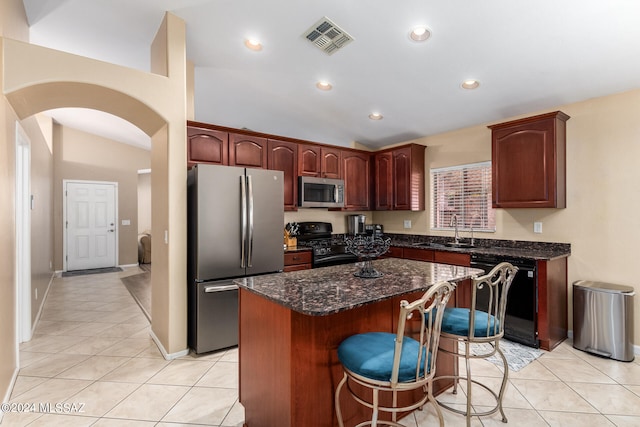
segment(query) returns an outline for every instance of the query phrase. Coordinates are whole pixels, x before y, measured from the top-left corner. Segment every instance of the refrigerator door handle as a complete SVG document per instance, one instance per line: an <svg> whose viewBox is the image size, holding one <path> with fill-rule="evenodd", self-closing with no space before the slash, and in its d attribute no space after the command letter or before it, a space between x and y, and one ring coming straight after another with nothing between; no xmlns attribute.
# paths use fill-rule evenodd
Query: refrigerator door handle
<svg viewBox="0 0 640 427"><path fill-rule="evenodd" d="M235 290L239 289L237 285L227 285L223 286L208 286L204 288L204 292L207 293L223 292L228 291Z"/></svg>
<svg viewBox="0 0 640 427"><path fill-rule="evenodd" d="M252 267L253 238L254 220L254 205L253 194L252 179L251 175L247 175L248 199L249 232L248 241L248 246L247 255L248 253L247 267Z"/></svg>
<svg viewBox="0 0 640 427"><path fill-rule="evenodd" d="M241 190L241 250L241 262L240 267L245 269L246 265L245 258L246 250L245 246L247 239L247 205L246 186L245 175L240 176Z"/></svg>

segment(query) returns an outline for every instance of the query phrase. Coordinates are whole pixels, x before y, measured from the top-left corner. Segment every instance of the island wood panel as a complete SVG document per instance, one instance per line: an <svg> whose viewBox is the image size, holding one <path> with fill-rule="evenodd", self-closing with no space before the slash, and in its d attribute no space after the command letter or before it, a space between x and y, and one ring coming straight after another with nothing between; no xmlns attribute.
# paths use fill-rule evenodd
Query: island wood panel
<svg viewBox="0 0 640 427"><path fill-rule="evenodd" d="M398 297L327 316L308 316L288 309L241 288L240 293L240 401L245 409L245 427L298 426L328 427L337 425L334 402L334 392L344 373L337 357L337 347L347 336L370 331L394 331L398 313L396 306L402 298ZM342 409L345 421L348 426L370 418L370 411L358 404L345 392L342 396ZM444 357L437 362L439 371L441 362L447 362ZM443 372L453 373L443 367Z"/></svg>
<svg viewBox="0 0 640 427"><path fill-rule="evenodd" d="M257 427L262 426L292 426L291 411L292 391L291 385L292 367L291 342L289 338L291 327L291 311L284 307L266 300L241 288L239 292L239 303L241 311L239 326L239 351L240 355L239 366L239 391L240 401L245 407L245 426Z"/></svg>
<svg viewBox="0 0 640 427"><path fill-rule="evenodd" d="M540 347L545 350L550 351L566 339L568 326L567 275L567 257L548 261L537 261L538 305L537 325Z"/></svg>

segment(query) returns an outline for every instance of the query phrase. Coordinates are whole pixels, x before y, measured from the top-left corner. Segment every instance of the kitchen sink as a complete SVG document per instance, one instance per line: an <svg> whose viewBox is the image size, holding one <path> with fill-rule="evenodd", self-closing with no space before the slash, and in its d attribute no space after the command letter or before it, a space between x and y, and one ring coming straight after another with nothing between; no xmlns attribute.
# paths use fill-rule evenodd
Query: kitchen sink
<svg viewBox="0 0 640 427"><path fill-rule="evenodd" d="M453 242L447 242L446 241L445 246L457 248L472 248L476 246L472 244L467 242L457 242L459 243Z"/></svg>
<svg viewBox="0 0 640 427"><path fill-rule="evenodd" d="M447 242L443 244L442 243L420 242L422 243L417 243L413 245L414 247L427 248L433 248L433 249L450 247L453 248L472 248L476 246L470 243L466 242L457 242L459 243L451 242Z"/></svg>

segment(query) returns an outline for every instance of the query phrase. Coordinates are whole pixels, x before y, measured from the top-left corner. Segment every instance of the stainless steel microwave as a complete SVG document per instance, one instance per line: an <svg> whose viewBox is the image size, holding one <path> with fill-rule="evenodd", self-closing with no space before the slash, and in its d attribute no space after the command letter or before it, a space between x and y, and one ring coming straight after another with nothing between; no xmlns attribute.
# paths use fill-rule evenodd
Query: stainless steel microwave
<svg viewBox="0 0 640 427"><path fill-rule="evenodd" d="M344 181L339 179L334 179L300 176L298 184L298 205L301 207L344 207Z"/></svg>

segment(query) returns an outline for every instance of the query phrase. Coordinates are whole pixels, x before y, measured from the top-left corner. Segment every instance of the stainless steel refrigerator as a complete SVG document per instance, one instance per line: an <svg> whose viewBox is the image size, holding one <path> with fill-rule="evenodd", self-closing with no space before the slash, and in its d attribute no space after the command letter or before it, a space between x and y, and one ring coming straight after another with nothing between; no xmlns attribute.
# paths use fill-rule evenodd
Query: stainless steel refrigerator
<svg viewBox="0 0 640 427"><path fill-rule="evenodd" d="M188 341L190 348L197 353L203 353L238 345L238 287L232 283L234 278L283 271L283 243L284 207L283 172L279 171L200 164L191 169L188 174Z"/></svg>

